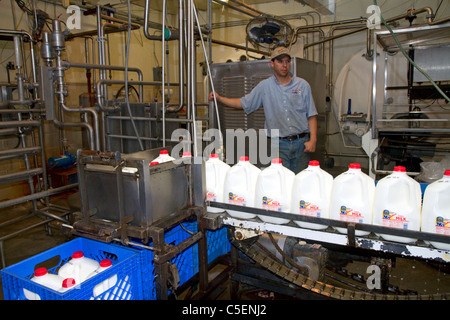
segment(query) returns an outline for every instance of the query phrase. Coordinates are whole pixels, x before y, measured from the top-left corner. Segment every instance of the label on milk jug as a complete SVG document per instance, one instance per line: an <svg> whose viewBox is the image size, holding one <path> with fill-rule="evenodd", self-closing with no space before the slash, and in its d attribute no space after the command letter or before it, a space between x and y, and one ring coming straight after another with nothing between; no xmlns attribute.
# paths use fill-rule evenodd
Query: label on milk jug
<svg viewBox="0 0 450 320"><path fill-rule="evenodd" d="M321 209L316 205L312 204L309 202L302 200L300 200L299 203L299 213L302 215L317 217L320 217L321 215Z"/></svg>
<svg viewBox="0 0 450 320"><path fill-rule="evenodd" d="M363 223L364 218L361 212L358 211L353 209L346 206L341 206L340 209L340 220L343 221L350 222Z"/></svg>
<svg viewBox="0 0 450 320"><path fill-rule="evenodd" d="M208 191L206 193L207 201L211 201L216 202L217 200L216 194L214 192Z"/></svg>
<svg viewBox="0 0 450 320"><path fill-rule="evenodd" d="M450 235L450 220L440 216L437 216L436 219L435 223L436 227L436 232L437 234Z"/></svg>
<svg viewBox="0 0 450 320"><path fill-rule="evenodd" d="M382 213L382 222L383 226L400 229L408 229L408 221L405 216L403 216L395 212L384 209Z"/></svg>
<svg viewBox="0 0 450 320"><path fill-rule="evenodd" d="M262 208L265 209L273 211L282 211L282 207L281 203L266 196L263 196L262 199Z"/></svg>
<svg viewBox="0 0 450 320"><path fill-rule="evenodd" d="M241 196L232 192L229 192L228 195L228 203L231 204L243 206L246 206L246 199Z"/></svg>

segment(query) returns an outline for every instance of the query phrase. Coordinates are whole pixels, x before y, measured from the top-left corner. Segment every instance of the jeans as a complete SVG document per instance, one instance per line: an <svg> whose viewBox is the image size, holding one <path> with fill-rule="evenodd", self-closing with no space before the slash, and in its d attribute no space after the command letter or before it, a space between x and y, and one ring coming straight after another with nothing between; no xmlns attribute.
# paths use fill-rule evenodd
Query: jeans
<svg viewBox="0 0 450 320"><path fill-rule="evenodd" d="M292 171L296 174L308 167L310 159L310 153L304 151L305 146L304 145L305 142L309 141L310 138L309 133L302 138L297 139L293 140L279 139L279 156L282 161L283 166L284 166Z"/></svg>

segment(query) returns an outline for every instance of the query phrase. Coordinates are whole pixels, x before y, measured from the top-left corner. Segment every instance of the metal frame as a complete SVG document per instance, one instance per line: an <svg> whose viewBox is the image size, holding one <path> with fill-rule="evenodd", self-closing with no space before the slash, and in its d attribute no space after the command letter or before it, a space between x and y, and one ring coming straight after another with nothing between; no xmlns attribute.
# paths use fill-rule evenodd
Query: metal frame
<svg viewBox="0 0 450 320"><path fill-rule="evenodd" d="M449 251L435 249L422 243L419 241L415 244L408 244L385 241L384 240L368 236L355 236L355 230L368 231L377 234L386 234L411 238L426 241L434 241L446 243L450 243L450 237L443 235L407 230L397 229L373 225L347 222L331 219L320 218L282 212L269 211L251 207L245 207L222 203L214 202L209 202L208 206L227 210L227 209L255 214L288 219L294 221L300 221L325 225L331 227L347 228L347 234L338 233L332 229L322 230L313 230L300 227L292 223L281 225L273 224L262 222L257 218L246 220L242 220L231 217L225 213L215 217L224 225L247 229L256 230L259 232L272 232L303 239L349 247L379 251L389 254L433 260L447 263L450 262Z"/></svg>
<svg viewBox="0 0 450 320"><path fill-rule="evenodd" d="M450 28L450 23L446 23L440 24L418 26L414 27L397 29L393 30L396 35L409 35L409 40L402 43L407 45L412 44L422 44L427 41L440 39L444 37L448 38L448 33L437 37L432 37L433 33L440 30L440 29L445 30ZM385 99L384 103L386 103L386 97L387 65L387 53L390 52L399 51L398 45L390 46L384 39L391 38L389 30L375 30L373 33L373 43L374 57L378 55L377 48L377 43L381 44L385 53L384 84L384 95ZM372 128L371 126L372 139L377 138L380 130L377 125L380 121L385 122L389 120L383 120L377 119L376 110L376 98L377 88L376 84L377 72L377 59L373 58L372 81ZM412 133L419 132L435 132L450 133L450 128L444 128L438 129L430 127L424 128L415 128L403 127L401 128L387 128L382 131L400 131ZM425 32L422 37L414 38L414 32ZM416 121L427 122L422 120L418 119ZM441 121L449 121L446 119L442 119ZM438 119L432 121L438 121Z"/></svg>

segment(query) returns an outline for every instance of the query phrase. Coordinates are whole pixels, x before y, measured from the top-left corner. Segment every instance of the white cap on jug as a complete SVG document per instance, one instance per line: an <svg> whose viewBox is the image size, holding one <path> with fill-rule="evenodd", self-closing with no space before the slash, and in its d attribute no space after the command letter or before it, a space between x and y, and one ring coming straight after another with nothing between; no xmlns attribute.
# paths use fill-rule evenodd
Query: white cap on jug
<svg viewBox="0 0 450 320"><path fill-rule="evenodd" d="M36 277L40 277L46 275L48 273L46 268L42 267L41 268L37 268L34 272L34 274Z"/></svg>
<svg viewBox="0 0 450 320"><path fill-rule="evenodd" d="M240 161L245 161L245 162L249 161L249 160L248 156L241 156L239 160Z"/></svg>
<svg viewBox="0 0 450 320"><path fill-rule="evenodd" d="M351 163L349 166L350 169L361 169L360 164L358 163Z"/></svg>
<svg viewBox="0 0 450 320"><path fill-rule="evenodd" d="M315 160L312 160L309 162L309 166L319 166L319 161Z"/></svg>

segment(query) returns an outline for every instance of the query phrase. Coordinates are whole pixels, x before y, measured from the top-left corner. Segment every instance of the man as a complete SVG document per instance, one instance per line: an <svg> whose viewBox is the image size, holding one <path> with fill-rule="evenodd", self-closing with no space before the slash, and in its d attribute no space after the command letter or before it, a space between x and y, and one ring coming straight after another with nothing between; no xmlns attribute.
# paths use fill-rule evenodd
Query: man
<svg viewBox="0 0 450 320"><path fill-rule="evenodd" d="M279 154L284 166L290 169L296 174L308 166L310 158L310 153L315 151L317 140L317 111L312 97L310 85L304 79L294 76L290 72L291 55L289 49L284 47L278 47L272 52L270 64L274 73L271 77L262 81L248 94L241 98L229 98L223 97L216 93L216 100L226 106L243 110L248 114L263 106L265 115L265 126L270 136L270 129L279 129ZM209 101L213 101L214 97L210 92Z"/></svg>

